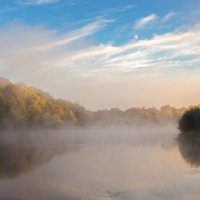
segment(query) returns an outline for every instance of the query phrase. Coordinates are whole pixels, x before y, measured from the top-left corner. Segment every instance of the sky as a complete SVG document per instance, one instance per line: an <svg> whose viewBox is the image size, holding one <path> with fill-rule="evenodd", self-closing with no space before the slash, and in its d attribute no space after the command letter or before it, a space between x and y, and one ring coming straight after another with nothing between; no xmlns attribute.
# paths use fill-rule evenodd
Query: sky
<svg viewBox="0 0 200 200"><path fill-rule="evenodd" d="M7 78L14 82L21 82L44 90L56 97L78 103L91 110L104 109L115 107L122 109L134 107L158 107L169 104L176 107L200 104L200 0L94 0L0 0L0 76Z"/></svg>

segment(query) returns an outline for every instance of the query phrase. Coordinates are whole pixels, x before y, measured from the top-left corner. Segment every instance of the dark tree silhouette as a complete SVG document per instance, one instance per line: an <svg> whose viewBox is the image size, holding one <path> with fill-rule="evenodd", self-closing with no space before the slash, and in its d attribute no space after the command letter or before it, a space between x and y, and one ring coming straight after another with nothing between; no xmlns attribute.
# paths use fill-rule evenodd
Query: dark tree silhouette
<svg viewBox="0 0 200 200"><path fill-rule="evenodd" d="M179 128L182 133L191 131L195 131L199 133L200 135L200 108L196 107L197 108L193 108L185 112L179 121Z"/></svg>

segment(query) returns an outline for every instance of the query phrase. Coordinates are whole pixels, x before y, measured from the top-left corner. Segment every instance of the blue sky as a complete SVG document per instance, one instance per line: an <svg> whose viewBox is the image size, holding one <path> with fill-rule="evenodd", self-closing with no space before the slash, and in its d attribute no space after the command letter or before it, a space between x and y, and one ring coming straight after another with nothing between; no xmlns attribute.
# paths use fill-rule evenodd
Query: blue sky
<svg viewBox="0 0 200 200"><path fill-rule="evenodd" d="M0 0L0 21L2 25L6 25L11 22L16 21L25 23L31 25L42 25L62 33L75 29L95 20L99 18L104 18L114 20L106 28L100 31L93 36L96 41L101 42L113 42L117 44L120 43L125 42L133 37L133 32L140 35L143 38L152 37L152 35L162 33L173 30L178 26L185 25L185 23L190 24L194 23L195 18L189 19L194 14L193 12L198 11L200 1L196 0L189 1L177 0L160 0L162 1L152 0L147 1L145 0L102 0L93 1L95 0L15 0ZM133 31L133 27L134 21L138 20L138 19L152 15L153 13L157 18L148 24L154 23L155 26L151 26L143 27L146 31L139 29ZM163 27L159 26L159 21L170 13L174 14L169 21L170 23ZM175 17L175 15L179 15L179 17Z"/></svg>
<svg viewBox="0 0 200 200"><path fill-rule="evenodd" d="M55 96L78 102L91 109L118 107L123 109L134 106L160 106L168 103L177 106L182 106L200 103L200 96L196 95L200 85L200 78L198 74L200 65L200 25L199 21L200 13L200 0L183 1L179 0L83 0L0 0L0 74L7 77L16 82L21 82L41 88L50 92ZM159 100L151 97L159 93ZM179 89L183 84L185 89ZM164 88L166 93L160 93Z"/></svg>

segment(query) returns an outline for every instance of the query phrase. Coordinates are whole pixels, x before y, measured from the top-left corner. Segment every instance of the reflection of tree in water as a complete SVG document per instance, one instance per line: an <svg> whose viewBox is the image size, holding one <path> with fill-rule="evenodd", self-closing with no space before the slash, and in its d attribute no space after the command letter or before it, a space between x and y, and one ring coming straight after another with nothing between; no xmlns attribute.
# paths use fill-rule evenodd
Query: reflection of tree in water
<svg viewBox="0 0 200 200"><path fill-rule="evenodd" d="M53 137L54 138L48 137L41 137L41 138L37 136L37 140L27 134L21 134L17 138L13 139L4 138L0 137L0 178L13 178L23 173L29 172L43 164L51 160L54 156L62 154L69 150L76 148L75 146L68 146L60 137L60 139Z"/></svg>
<svg viewBox="0 0 200 200"><path fill-rule="evenodd" d="M177 139L177 140L179 147L180 152L183 157L186 161L187 162L192 166L199 167L200 165L200 141L197 137L193 137L193 136L182 133L180 133Z"/></svg>

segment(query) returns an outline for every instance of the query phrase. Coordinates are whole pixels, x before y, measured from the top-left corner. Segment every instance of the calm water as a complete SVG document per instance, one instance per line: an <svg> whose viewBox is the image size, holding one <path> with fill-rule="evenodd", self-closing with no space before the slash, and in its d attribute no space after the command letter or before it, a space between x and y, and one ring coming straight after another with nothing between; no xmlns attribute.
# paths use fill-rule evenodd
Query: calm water
<svg viewBox="0 0 200 200"><path fill-rule="evenodd" d="M200 148L186 141L177 140L178 131L174 128L150 129L137 129L131 128L109 129L98 129L66 131L52 131L28 133L7 133L1 137L0 146L0 199L23 200L48 200L107 200L111 199L122 200L157 200L179 200L200 200Z"/></svg>

